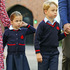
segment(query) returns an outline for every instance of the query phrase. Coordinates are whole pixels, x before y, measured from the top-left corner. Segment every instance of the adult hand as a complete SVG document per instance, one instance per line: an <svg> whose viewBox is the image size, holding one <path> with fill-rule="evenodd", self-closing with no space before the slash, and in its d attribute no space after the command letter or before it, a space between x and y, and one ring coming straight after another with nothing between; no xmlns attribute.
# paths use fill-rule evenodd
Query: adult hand
<svg viewBox="0 0 70 70"><path fill-rule="evenodd" d="M42 62L42 55L39 53L35 54L37 55L37 60L38 62Z"/></svg>
<svg viewBox="0 0 70 70"><path fill-rule="evenodd" d="M67 35L68 34L70 33L70 24L68 23L64 25L64 31Z"/></svg>

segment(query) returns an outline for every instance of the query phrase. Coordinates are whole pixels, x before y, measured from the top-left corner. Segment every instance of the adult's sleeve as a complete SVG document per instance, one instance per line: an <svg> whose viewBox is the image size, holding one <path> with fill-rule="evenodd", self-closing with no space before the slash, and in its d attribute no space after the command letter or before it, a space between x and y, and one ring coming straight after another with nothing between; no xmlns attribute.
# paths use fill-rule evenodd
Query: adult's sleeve
<svg viewBox="0 0 70 70"><path fill-rule="evenodd" d="M68 14L67 11L67 0L58 0L59 11L60 17L62 24L62 26L67 23L68 23L67 14Z"/></svg>
<svg viewBox="0 0 70 70"><path fill-rule="evenodd" d="M0 19L2 23L4 26L5 27L9 27L10 25L10 20L7 13L5 5L5 0L0 0Z"/></svg>

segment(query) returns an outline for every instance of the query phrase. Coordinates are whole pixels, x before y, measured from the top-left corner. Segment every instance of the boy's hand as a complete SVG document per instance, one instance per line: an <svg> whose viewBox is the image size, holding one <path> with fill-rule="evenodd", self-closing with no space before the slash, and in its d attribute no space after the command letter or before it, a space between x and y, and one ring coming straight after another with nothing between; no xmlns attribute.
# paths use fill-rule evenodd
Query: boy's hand
<svg viewBox="0 0 70 70"><path fill-rule="evenodd" d="M42 62L42 55L39 53L37 53L36 56L37 56L37 60L38 62Z"/></svg>
<svg viewBox="0 0 70 70"><path fill-rule="evenodd" d="M26 27L28 24L23 21L22 20L22 25L20 25Z"/></svg>

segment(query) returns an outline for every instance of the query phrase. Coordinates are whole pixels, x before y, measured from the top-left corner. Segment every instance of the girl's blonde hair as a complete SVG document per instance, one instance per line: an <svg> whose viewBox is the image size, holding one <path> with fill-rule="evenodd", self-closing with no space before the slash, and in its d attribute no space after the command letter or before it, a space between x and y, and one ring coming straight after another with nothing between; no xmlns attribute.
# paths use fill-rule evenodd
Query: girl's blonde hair
<svg viewBox="0 0 70 70"><path fill-rule="evenodd" d="M22 14L20 12L16 11L14 11L10 16L10 20L13 21L13 19L17 16L22 16Z"/></svg>
<svg viewBox="0 0 70 70"><path fill-rule="evenodd" d="M54 2L49 1L45 1L43 4L43 10L48 10L53 3L57 8L59 6Z"/></svg>

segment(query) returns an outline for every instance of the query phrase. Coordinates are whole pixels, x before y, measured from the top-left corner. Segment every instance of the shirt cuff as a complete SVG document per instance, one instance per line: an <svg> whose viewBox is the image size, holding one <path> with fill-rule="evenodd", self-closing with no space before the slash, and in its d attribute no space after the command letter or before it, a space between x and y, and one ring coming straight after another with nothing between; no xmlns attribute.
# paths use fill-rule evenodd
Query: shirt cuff
<svg viewBox="0 0 70 70"><path fill-rule="evenodd" d="M40 50L35 50L36 54L41 52L40 51Z"/></svg>

